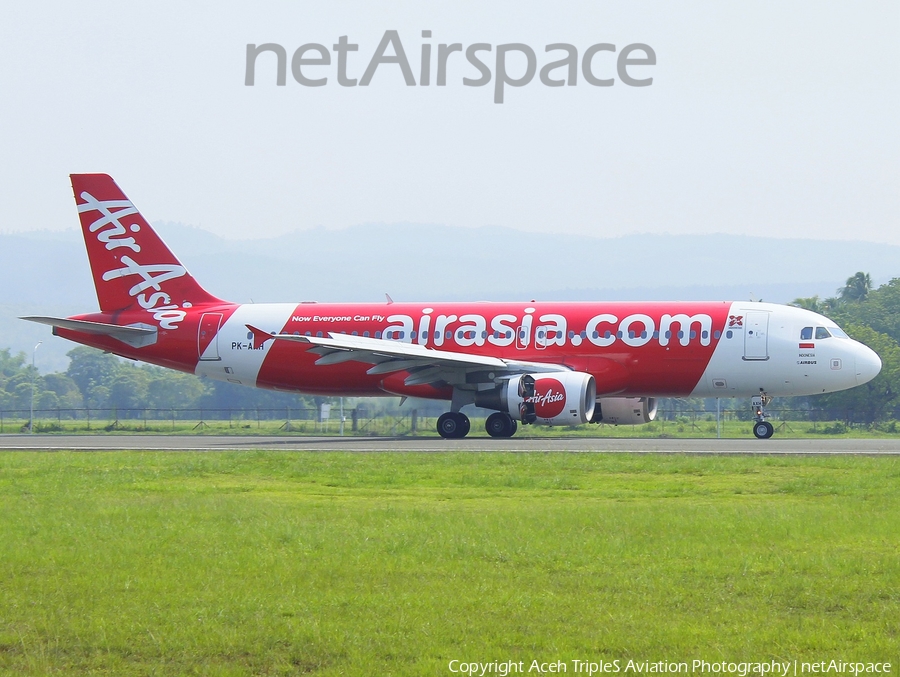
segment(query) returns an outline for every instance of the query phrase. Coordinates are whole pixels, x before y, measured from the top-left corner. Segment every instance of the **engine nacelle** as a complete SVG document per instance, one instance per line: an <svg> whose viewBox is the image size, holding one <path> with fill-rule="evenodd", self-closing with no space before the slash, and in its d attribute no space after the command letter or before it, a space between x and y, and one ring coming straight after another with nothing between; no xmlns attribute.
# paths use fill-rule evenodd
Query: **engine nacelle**
<svg viewBox="0 0 900 677"><path fill-rule="evenodd" d="M647 397L645 398L601 398L597 400L592 422L618 425L623 424L645 424L654 420L657 413L657 398Z"/></svg>
<svg viewBox="0 0 900 677"><path fill-rule="evenodd" d="M515 376L496 388L476 393L475 400L476 406L507 412L512 418L525 424L538 423L553 425L576 425L589 422L593 418L596 401L596 382L589 373L566 371Z"/></svg>

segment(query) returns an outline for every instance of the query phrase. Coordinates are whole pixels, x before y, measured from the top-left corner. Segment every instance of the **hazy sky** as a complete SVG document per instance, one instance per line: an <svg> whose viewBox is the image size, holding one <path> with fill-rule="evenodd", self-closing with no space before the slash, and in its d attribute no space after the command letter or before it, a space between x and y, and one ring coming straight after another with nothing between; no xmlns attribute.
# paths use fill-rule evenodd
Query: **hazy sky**
<svg viewBox="0 0 900 677"><path fill-rule="evenodd" d="M71 172L110 172L148 218L193 224L227 237L256 237L322 225L331 228L370 222L438 223L461 226L500 225L535 231L612 236L626 232L732 232L794 237L847 238L900 243L900 137L900 7L895 0L860 2L711 1L653 2L259 2L36 2L6 3L0 30L0 161L3 231L72 228L77 223L67 176ZM657 65L633 68L638 77L654 77L650 87L592 87L579 72L577 86L547 87L536 78L524 88L506 88L504 104L493 104L493 86L463 87L462 79L479 75L459 52L449 58L446 87L428 86L405 86L399 66L382 64L368 87L340 87L334 51L331 66L307 67L311 76L328 76L327 86L303 87L288 74L286 86L275 86L274 56L259 57L256 86L244 85L246 44L279 43L291 54L303 43L334 45L343 34L360 49L348 55L347 77L360 79L385 30L397 30L418 81L421 44L449 43L525 43L536 50L538 68L562 55L543 52L548 43L571 43L581 54L594 43L648 43L656 53ZM614 58L599 54L597 76L616 77ZM509 57L511 77L524 72L524 58ZM494 71L496 53L480 53Z"/></svg>

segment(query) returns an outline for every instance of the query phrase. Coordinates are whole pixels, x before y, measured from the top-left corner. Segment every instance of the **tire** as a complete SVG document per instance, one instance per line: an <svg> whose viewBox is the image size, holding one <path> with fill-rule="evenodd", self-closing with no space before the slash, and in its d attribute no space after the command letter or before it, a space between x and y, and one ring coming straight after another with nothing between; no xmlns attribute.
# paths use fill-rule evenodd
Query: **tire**
<svg viewBox="0 0 900 677"><path fill-rule="evenodd" d="M456 416L460 418L461 431L460 438L466 437L469 434L471 426L470 419L465 415L461 413L457 413Z"/></svg>
<svg viewBox="0 0 900 677"><path fill-rule="evenodd" d="M437 431L442 438L449 439L459 439L465 437L468 433L470 429L470 421L466 415L456 412L446 412L439 417L437 423Z"/></svg>
<svg viewBox="0 0 900 677"><path fill-rule="evenodd" d="M485 423L486 432L492 437L499 438L508 438L515 434L517 427L517 423L508 414L501 412L495 412L488 417Z"/></svg>
<svg viewBox="0 0 900 677"><path fill-rule="evenodd" d="M754 423L753 432L757 439L770 439L774 433L774 426L768 420Z"/></svg>

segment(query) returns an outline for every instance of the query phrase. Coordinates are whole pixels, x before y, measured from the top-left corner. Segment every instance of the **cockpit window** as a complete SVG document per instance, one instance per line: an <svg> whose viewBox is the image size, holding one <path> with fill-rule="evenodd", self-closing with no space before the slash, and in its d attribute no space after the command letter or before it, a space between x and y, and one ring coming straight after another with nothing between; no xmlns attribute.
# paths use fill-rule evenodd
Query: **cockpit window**
<svg viewBox="0 0 900 677"><path fill-rule="evenodd" d="M825 339L831 337L831 335L828 330L824 327L816 327L815 336L816 339Z"/></svg>
<svg viewBox="0 0 900 677"><path fill-rule="evenodd" d="M801 329L800 336L800 340L811 340L813 336L813 327L805 327Z"/></svg>
<svg viewBox="0 0 900 677"><path fill-rule="evenodd" d="M835 326L836 327L829 327L828 329L832 336L840 338L850 338L844 331L839 328Z"/></svg>

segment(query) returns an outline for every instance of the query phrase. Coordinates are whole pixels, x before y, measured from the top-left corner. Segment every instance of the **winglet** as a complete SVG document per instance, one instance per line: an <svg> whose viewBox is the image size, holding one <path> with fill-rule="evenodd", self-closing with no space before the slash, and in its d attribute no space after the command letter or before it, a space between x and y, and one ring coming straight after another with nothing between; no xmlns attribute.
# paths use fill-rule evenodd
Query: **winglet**
<svg viewBox="0 0 900 677"><path fill-rule="evenodd" d="M264 346L266 341L274 339L274 334L265 331L248 324L246 326L253 336L253 349L258 349Z"/></svg>

